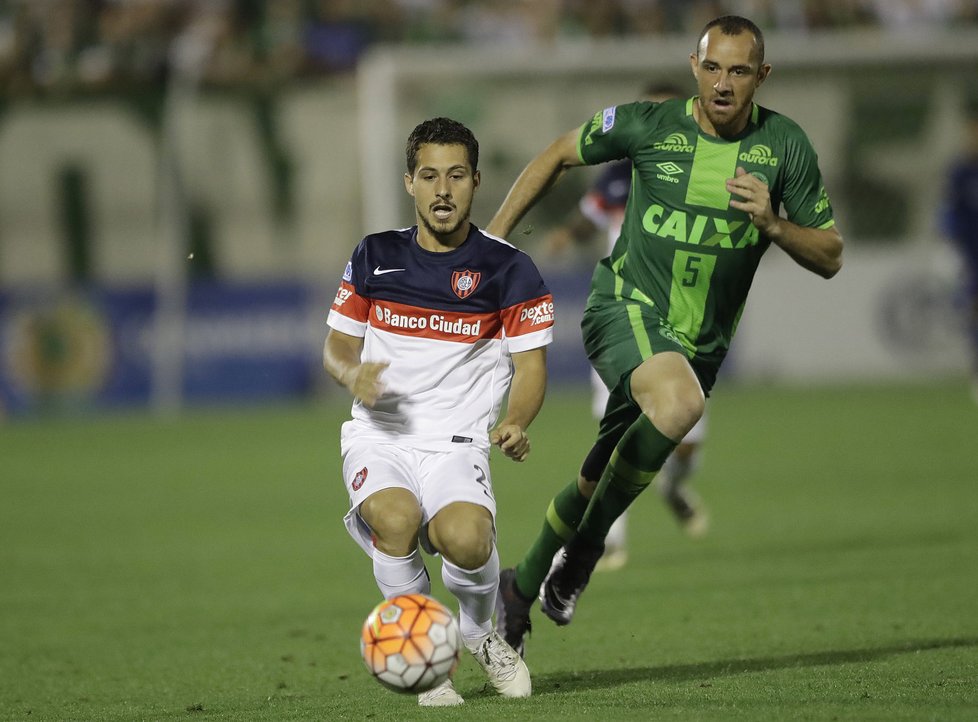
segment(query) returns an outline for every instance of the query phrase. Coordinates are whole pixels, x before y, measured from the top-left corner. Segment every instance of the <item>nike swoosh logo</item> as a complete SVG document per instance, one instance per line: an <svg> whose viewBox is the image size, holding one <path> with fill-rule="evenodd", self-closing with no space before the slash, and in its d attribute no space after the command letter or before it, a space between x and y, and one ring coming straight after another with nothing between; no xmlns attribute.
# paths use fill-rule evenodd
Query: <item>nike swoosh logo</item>
<svg viewBox="0 0 978 722"><path fill-rule="evenodd" d="M373 275L383 275L388 273L404 271L407 269L401 268L381 269L379 265L373 270Z"/></svg>

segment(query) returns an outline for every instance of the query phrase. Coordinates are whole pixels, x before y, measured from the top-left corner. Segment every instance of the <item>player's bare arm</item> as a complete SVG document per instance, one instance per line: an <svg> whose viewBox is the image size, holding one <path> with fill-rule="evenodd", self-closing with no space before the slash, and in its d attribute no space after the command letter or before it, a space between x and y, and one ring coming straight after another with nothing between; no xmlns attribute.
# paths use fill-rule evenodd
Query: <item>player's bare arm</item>
<svg viewBox="0 0 978 722"><path fill-rule="evenodd" d="M559 137L529 163L517 178L500 207L486 229L489 233L502 238L506 238L518 222L553 185L567 168L583 165L577 150L580 128L576 128Z"/></svg>
<svg viewBox="0 0 978 722"><path fill-rule="evenodd" d="M835 227L820 229L800 226L773 213L768 185L738 166L735 177L727 180L726 188L734 196L729 203L731 207L747 212L758 230L786 252L793 260L806 269L825 278L832 278L842 267L843 239Z"/></svg>
<svg viewBox="0 0 978 722"><path fill-rule="evenodd" d="M530 450L530 442L526 430L538 413L544 400L547 379L545 346L530 350L513 354L514 373L510 388L506 416L490 433L490 442L498 446L507 457L520 462L525 460Z"/></svg>
<svg viewBox="0 0 978 722"><path fill-rule="evenodd" d="M330 329L325 341L323 353L323 364L326 371L353 395L369 407L373 406L385 389L380 377L389 364L385 362L361 362L361 354L363 346L363 339Z"/></svg>

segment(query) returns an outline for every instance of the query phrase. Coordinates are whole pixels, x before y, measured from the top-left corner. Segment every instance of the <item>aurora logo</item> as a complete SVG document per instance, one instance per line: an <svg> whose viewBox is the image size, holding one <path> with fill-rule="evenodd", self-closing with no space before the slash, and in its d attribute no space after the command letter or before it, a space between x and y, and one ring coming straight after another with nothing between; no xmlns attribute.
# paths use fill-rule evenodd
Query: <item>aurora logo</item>
<svg viewBox="0 0 978 722"><path fill-rule="evenodd" d="M693 145L691 145L684 134L676 132L667 136L665 140L654 143L652 149L685 153L691 153L695 150Z"/></svg>
<svg viewBox="0 0 978 722"><path fill-rule="evenodd" d="M779 159L773 156L772 150L767 145L759 144L752 147L749 151L741 153L738 157L742 161L760 165L775 167L778 165Z"/></svg>

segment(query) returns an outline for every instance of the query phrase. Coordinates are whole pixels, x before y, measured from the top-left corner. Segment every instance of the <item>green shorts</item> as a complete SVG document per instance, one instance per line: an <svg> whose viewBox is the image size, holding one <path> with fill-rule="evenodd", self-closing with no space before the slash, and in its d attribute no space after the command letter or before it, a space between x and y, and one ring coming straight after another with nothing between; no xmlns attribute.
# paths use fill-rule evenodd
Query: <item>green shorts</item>
<svg viewBox="0 0 978 722"><path fill-rule="evenodd" d="M690 355L669 325L654 306L629 300L619 300L594 290L590 294L581 324L584 347L590 362L610 391L622 384L624 392L629 395L627 380L633 370L656 353L675 351L686 356L704 391L707 396L715 381L718 369L716 365Z"/></svg>
<svg viewBox="0 0 978 722"><path fill-rule="evenodd" d="M584 346L591 364L611 394L600 424L593 463L597 469L605 455L610 456L612 450L626 430L639 416L640 410L631 395L630 374L649 357L665 351L675 351L687 357L706 395L713 385L718 370L716 366L695 357L690 358L687 350L679 341L675 333L654 306L628 300L621 300L593 288L581 323ZM585 478L592 478L585 472Z"/></svg>

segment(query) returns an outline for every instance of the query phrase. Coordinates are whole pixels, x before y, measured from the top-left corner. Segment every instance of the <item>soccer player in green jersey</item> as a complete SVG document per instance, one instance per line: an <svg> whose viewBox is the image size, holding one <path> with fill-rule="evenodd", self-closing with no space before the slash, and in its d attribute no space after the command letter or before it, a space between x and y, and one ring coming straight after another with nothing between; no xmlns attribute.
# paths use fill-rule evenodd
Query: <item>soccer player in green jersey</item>
<svg viewBox="0 0 978 722"><path fill-rule="evenodd" d="M620 237L611 254L597 265L581 327L588 358L612 394L595 443L582 464L579 478L558 493L549 506L542 532L515 569L503 570L497 601L497 630L521 653L530 624L530 607L539 589L542 611L558 624L568 624L599 557L610 525L650 483L670 453L703 414L705 401L734 334L761 256L773 242L804 268L828 279L841 268L843 246L810 141L795 122L752 101L768 74L762 31L749 19L725 15L706 24L689 59L698 90L697 96L658 103L638 102L604 109L582 126L559 137L530 162L518 178L486 230L503 238L567 168L629 158L633 164L632 186Z"/></svg>
<svg viewBox="0 0 978 722"><path fill-rule="evenodd" d="M599 228L604 231L603 246L610 253L619 236L631 185L632 165L628 159L604 164L601 173L582 198L577 209L565 223L552 230L545 239L551 253L558 254L571 244L593 241ZM702 537L709 528L709 515L688 483L700 460L702 446L706 439L707 416L705 412L664 463L655 480L657 489L665 504L685 532L692 538ZM622 512L606 535L604 552L594 571L613 571L621 568L627 563L627 512ZM673 84L656 81L647 85L640 99L656 102L686 97L685 91ZM598 374L592 368L592 413L597 420L603 417L610 393Z"/></svg>

